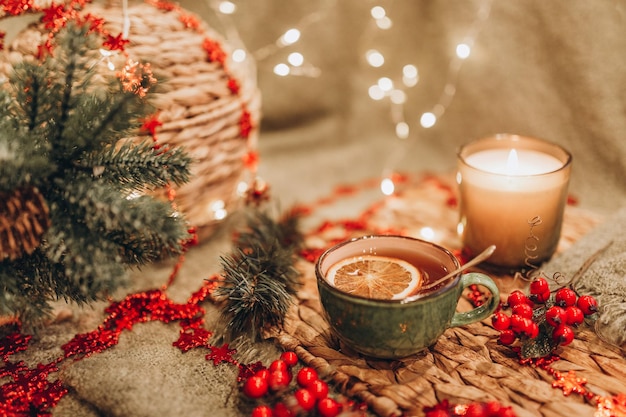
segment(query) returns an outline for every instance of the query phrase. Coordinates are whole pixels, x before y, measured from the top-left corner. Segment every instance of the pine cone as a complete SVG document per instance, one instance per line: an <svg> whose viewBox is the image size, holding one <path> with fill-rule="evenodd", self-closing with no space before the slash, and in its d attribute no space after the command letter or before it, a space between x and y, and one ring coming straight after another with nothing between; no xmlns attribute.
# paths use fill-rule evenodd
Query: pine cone
<svg viewBox="0 0 626 417"><path fill-rule="evenodd" d="M50 225L49 210L44 198L36 187L21 188L8 192L0 192L0 261L7 258L14 260L26 254L32 253L39 245L42 237Z"/></svg>

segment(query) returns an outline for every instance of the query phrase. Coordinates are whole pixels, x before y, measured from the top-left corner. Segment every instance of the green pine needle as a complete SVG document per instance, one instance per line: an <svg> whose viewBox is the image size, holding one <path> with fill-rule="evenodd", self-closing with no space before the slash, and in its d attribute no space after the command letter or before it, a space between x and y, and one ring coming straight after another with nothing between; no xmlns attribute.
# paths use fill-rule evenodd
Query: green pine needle
<svg viewBox="0 0 626 417"><path fill-rule="evenodd" d="M255 341L263 330L283 326L285 316L293 302L293 297L300 286L300 275L295 266L296 254L302 243L302 236L297 229L298 221L297 215L288 214L276 222L267 212L256 211L249 216L246 229L240 233L234 241L236 248L233 253L221 258L224 278L221 286L216 289L215 296L225 300L222 312L223 320L226 324L226 337L232 339L243 334Z"/></svg>
<svg viewBox="0 0 626 417"><path fill-rule="evenodd" d="M21 187L37 187L48 206L51 224L35 251L13 260L0 258L0 314L18 314L27 325L50 311L50 302L60 299L82 303L102 298L123 283L127 268L181 253L183 240L189 237L185 220L169 203L149 196L145 192L171 183L179 185L188 181L190 159L180 148L154 150L151 139L144 142L121 139L136 136L142 121L154 111L148 99L125 89L109 70L103 70L99 52L102 40L87 27L71 23L55 36L54 54L41 62L26 60L16 65L9 81L0 86L0 191L10 192Z"/></svg>

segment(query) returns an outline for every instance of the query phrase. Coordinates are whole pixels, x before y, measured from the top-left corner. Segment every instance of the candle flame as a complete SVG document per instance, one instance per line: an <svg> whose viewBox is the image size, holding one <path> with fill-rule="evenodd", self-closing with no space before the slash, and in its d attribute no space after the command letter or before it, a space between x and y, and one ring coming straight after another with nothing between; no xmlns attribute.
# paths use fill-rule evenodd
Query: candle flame
<svg viewBox="0 0 626 417"><path fill-rule="evenodd" d="M519 165L518 157L517 153L515 149L511 149L508 156L506 169L508 174L513 174L518 171Z"/></svg>

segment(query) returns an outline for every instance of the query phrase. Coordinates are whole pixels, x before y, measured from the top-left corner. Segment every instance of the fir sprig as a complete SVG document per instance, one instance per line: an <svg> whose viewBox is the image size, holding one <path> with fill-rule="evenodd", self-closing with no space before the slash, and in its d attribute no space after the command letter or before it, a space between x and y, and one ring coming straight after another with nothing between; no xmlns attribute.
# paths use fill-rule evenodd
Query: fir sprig
<svg viewBox="0 0 626 417"><path fill-rule="evenodd" d="M232 254L221 257L224 280L214 293L216 298L225 300L222 311L223 321L226 326L225 333L227 338L233 338L242 335L248 335L253 340L257 339L262 331L274 327L283 327L284 318L293 302L293 297L300 286L300 274L295 267L296 254L302 243L302 236L298 230L298 215L289 212L277 221L266 212L258 210L251 213L247 222L247 227L234 239L235 249Z"/></svg>
<svg viewBox="0 0 626 417"><path fill-rule="evenodd" d="M102 69L99 51L103 41L85 25L70 23L55 36L54 54L41 61L26 59L15 65L9 80L0 89L0 195L17 196L16 189L36 189L45 201L50 226L41 237L40 245L16 257L16 249L31 246L14 244L15 238L26 234L1 226L0 233L0 314L18 314L24 323L39 318L49 310L50 302L59 298L77 302L88 302L102 297L123 283L127 268L182 252L182 240L189 238L185 221L169 202L146 195L146 191L169 183L182 184L189 179L189 157L180 149L154 149L152 141L128 140L123 138L136 137L143 120L154 111L149 98L128 89L110 71ZM142 88L152 82L152 75L138 72ZM24 207L30 203L17 201L0 207ZM9 218L7 213L0 212L0 221ZM9 254L1 252L4 246L14 250Z"/></svg>

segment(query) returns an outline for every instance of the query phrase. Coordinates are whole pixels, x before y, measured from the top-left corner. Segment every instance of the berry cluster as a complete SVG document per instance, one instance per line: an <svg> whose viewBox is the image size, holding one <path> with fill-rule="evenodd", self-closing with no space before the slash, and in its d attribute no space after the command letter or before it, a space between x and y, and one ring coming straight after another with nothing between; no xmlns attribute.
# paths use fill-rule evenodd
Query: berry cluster
<svg viewBox="0 0 626 417"><path fill-rule="evenodd" d="M264 402L255 406L252 411L251 417L293 417L297 415L307 415L323 417L334 417L345 411L358 411L359 407L351 400L338 400L329 396L329 386L324 380L320 379L316 370L310 367L304 366L294 373L294 368L298 361L297 355L293 352L288 351L282 353L279 359L274 360L269 367L261 367L242 381L241 389L246 397ZM295 375L295 387L291 384Z"/></svg>
<svg viewBox="0 0 626 417"><path fill-rule="evenodd" d="M518 340L531 340L536 339L540 336L549 337L551 347L569 345L575 337L575 328L583 324L586 318L594 315L598 308L597 301L592 296L586 295L578 296L572 288L564 287L552 292L546 279L541 276L531 281L528 295L519 290L515 290L508 296L506 304L492 316L492 324L495 329L500 331L499 342L505 345L511 345ZM503 311L510 308L510 315Z"/></svg>

